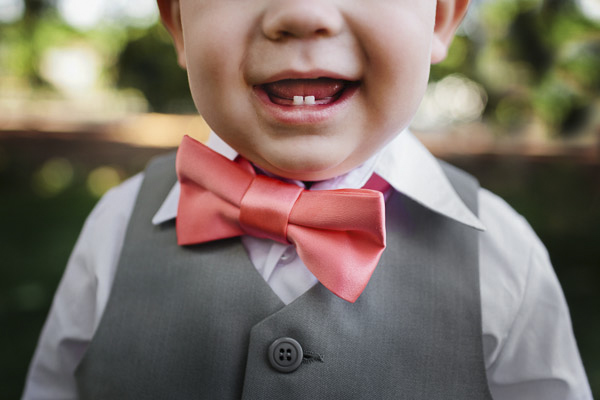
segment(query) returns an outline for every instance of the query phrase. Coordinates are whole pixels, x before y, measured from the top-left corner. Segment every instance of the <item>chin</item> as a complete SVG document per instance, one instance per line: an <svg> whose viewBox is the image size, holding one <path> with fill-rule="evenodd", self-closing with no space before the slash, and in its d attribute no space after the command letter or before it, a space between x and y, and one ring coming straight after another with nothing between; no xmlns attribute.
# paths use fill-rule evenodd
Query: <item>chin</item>
<svg viewBox="0 0 600 400"><path fill-rule="evenodd" d="M325 159L312 157L310 158L288 158L275 163L271 163L263 169L285 178L306 181L320 181L329 179L343 174L347 171L338 163L333 162L331 158Z"/></svg>

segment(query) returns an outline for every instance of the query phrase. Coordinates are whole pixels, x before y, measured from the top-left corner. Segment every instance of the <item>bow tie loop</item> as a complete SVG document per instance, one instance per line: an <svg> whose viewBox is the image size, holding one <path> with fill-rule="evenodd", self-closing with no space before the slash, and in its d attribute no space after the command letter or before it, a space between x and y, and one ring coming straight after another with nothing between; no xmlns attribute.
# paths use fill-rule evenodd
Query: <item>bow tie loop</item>
<svg viewBox="0 0 600 400"><path fill-rule="evenodd" d="M350 189L337 189L339 190L307 191L303 192L298 202L310 204L319 204L318 208L302 207L296 207L292 210L289 220L291 224L301 224L305 226L320 229L343 231L356 231L367 232L374 236L380 237L385 234L385 205L382 193L378 191L367 189L354 190Z"/></svg>
<svg viewBox="0 0 600 400"><path fill-rule="evenodd" d="M178 174L178 179L182 186L190 184L204 188L209 188L225 201L238 207L243 197L256 175L253 166L246 160L240 157L238 162L233 162L222 155L211 150L201 143L185 135L178 150L176 160L176 167ZM211 152L207 158L207 150ZM218 173L213 172L218 169ZM223 177L227 177L226 181Z"/></svg>

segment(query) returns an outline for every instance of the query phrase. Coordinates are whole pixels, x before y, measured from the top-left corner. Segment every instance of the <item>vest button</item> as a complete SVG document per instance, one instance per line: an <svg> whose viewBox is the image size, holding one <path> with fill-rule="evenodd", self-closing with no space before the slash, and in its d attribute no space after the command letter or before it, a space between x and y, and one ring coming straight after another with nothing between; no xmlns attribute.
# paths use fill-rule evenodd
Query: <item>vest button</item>
<svg viewBox="0 0 600 400"><path fill-rule="evenodd" d="M269 346L268 353L268 358L271 365L274 369L280 372L285 373L293 372L299 367L302 362L303 356L303 351L301 345L294 339L287 337L283 337L276 340Z"/></svg>

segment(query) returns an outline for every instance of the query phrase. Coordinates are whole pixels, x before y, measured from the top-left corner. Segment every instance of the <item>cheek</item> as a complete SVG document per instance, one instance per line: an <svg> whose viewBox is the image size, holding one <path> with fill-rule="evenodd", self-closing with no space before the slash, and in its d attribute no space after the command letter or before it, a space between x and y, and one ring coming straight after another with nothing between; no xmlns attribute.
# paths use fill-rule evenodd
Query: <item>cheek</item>
<svg viewBox="0 0 600 400"><path fill-rule="evenodd" d="M204 108L212 103L228 102L227 94L241 81L239 71L245 48L245 25L226 5L230 3L224 3L225 5L200 6L196 7L192 4L188 15L183 15L185 50L188 68L188 76L193 97L198 107ZM189 11L182 8L182 12Z"/></svg>
<svg viewBox="0 0 600 400"><path fill-rule="evenodd" d="M395 15L390 12L390 17L386 18L366 35L367 39L362 43L367 65L367 69L371 71L365 79L366 98L370 101L368 105L374 112L374 117L389 129L396 129L406 127L415 113L425 91L429 75L430 63L430 55L433 27L432 23L422 21L433 20L433 15L425 15L402 12Z"/></svg>
<svg viewBox="0 0 600 400"><path fill-rule="evenodd" d="M417 79L421 80L428 75L433 28L430 29L410 13L399 18L388 20L386 25L379 25L371 43L366 51L371 53L372 66L387 76L395 76L397 80L407 82Z"/></svg>
<svg viewBox="0 0 600 400"><path fill-rule="evenodd" d="M241 153L245 153L244 149L251 147L251 137L238 134L243 129L247 129L256 125L249 110L248 91L240 71L240 67L244 54L244 47L235 41L236 38L227 35L220 26L211 26L210 22L190 32L190 39L188 43L193 47L185 49L188 59L188 75L190 90L197 110L213 131L218 132L222 139Z"/></svg>
<svg viewBox="0 0 600 400"><path fill-rule="evenodd" d="M186 54L188 69L188 77L190 81L190 88L194 97L198 97L202 90L208 90L213 91L213 87L218 87L218 85L223 79L223 75L227 73L225 68L227 64L221 59L223 51L219 51L225 44L220 41L217 35L213 40L214 32L210 30L209 26L203 28L199 26L191 32L186 40Z"/></svg>

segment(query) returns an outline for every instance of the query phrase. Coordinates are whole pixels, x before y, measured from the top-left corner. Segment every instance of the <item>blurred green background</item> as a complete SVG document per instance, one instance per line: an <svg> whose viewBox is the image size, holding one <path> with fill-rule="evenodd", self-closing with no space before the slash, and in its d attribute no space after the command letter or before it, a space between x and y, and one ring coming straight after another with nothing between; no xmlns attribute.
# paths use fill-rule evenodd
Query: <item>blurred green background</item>
<svg viewBox="0 0 600 400"><path fill-rule="evenodd" d="M0 399L18 399L35 344L69 254L85 218L99 197L109 188L142 169L150 157L169 150L169 144L115 139L114 128L122 120L149 112L186 114L194 111L184 72L177 67L170 39L158 22L154 0L25 0L0 0L0 254L4 255L0 267ZM575 333L594 394L600 396L600 147L600 0L482 0L474 2L445 62L433 67L429 89L412 127L436 154L476 175L483 185L502 196L528 219L547 246L571 309ZM140 135L151 135L140 126Z"/></svg>

